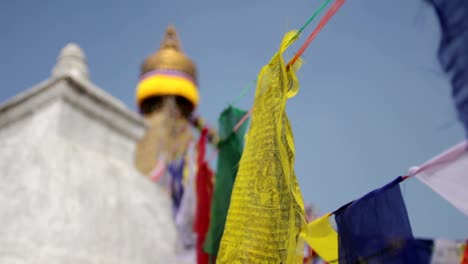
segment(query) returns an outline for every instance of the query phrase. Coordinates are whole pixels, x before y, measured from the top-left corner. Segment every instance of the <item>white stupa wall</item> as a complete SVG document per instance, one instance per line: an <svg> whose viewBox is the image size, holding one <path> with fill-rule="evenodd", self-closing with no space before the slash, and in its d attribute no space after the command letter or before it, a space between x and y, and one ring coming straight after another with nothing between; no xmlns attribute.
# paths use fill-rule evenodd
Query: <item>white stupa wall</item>
<svg viewBox="0 0 468 264"><path fill-rule="evenodd" d="M0 263L173 263L176 239L168 195L145 177L139 174L133 166L133 157L136 142L146 129L142 119L130 111L119 101L104 92L89 81L82 51L73 44L65 48L50 79L0 105ZM73 61L67 63L67 57Z"/></svg>

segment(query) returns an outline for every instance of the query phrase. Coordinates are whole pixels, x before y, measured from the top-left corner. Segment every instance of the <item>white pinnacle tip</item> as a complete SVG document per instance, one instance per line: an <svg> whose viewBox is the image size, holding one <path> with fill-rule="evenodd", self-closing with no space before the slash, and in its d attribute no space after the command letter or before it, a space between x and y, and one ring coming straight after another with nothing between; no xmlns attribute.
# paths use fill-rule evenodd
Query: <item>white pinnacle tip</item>
<svg viewBox="0 0 468 264"><path fill-rule="evenodd" d="M77 44L73 43L69 43L62 49L58 58L55 66L52 72L52 76L71 75L75 77L88 79L89 77L87 64L85 55L83 51Z"/></svg>

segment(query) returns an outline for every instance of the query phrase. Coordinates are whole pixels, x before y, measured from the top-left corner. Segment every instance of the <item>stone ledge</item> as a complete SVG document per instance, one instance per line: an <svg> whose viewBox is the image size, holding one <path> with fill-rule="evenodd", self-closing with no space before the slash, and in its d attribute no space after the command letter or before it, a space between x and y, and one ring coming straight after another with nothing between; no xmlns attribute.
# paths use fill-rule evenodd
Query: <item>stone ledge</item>
<svg viewBox="0 0 468 264"><path fill-rule="evenodd" d="M51 102L63 98L66 102L70 103L103 122L122 134L136 141L142 136L146 128L145 122L143 118L128 109L122 102L108 94L88 80L78 78L72 75L61 75L63 76L53 77L24 92L17 95L1 105L0 106L0 128L25 117L29 115L33 115L37 110Z"/></svg>

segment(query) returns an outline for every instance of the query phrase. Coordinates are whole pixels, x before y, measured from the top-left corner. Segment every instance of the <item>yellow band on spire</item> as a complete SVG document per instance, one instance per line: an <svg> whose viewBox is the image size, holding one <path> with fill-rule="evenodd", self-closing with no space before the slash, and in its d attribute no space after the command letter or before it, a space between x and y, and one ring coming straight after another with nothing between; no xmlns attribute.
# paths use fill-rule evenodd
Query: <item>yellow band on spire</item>
<svg viewBox="0 0 468 264"><path fill-rule="evenodd" d="M194 106L197 106L199 102L199 96L198 91L194 83L186 78L182 76L175 76L159 74L150 76L144 79L138 84L136 97L137 99L137 103L141 104L143 100L153 96L176 95L181 96L185 98L194 104Z"/></svg>

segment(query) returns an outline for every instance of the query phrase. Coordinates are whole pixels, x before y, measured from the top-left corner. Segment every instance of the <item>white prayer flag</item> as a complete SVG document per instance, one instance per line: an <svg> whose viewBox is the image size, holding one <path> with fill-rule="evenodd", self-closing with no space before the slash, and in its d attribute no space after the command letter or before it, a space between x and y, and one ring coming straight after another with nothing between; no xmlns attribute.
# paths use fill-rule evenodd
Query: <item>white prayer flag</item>
<svg viewBox="0 0 468 264"><path fill-rule="evenodd" d="M408 176L415 176L458 209L468 216L468 141L463 141L445 152L427 162L419 167L412 168Z"/></svg>

